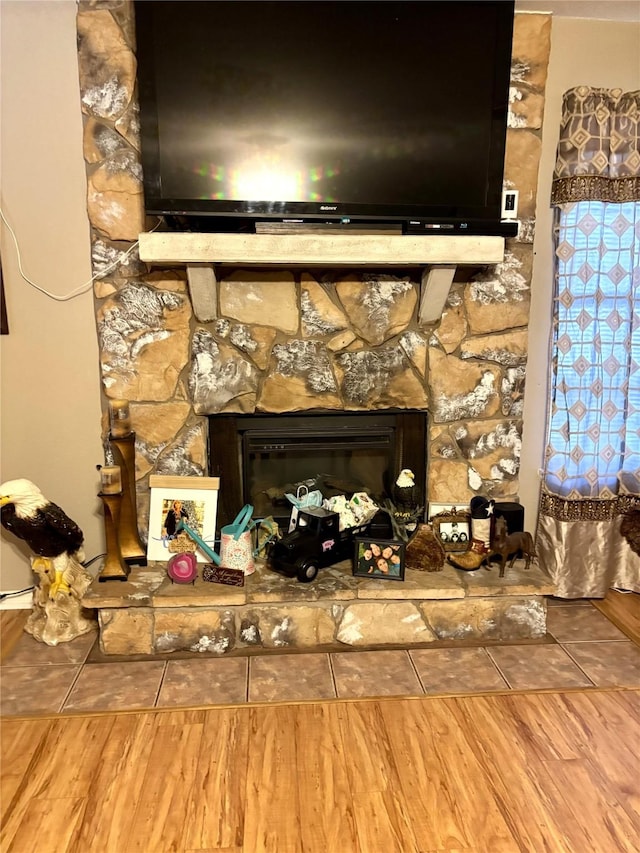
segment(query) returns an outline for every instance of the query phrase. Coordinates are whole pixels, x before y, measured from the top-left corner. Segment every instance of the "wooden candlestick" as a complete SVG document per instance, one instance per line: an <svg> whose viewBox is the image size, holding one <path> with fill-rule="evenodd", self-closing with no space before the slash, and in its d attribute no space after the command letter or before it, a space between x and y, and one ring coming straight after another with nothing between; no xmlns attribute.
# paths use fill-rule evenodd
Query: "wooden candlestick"
<svg viewBox="0 0 640 853"><path fill-rule="evenodd" d="M137 524L137 508L135 478L135 433L131 432L126 436L121 437L110 435L109 440L114 452L114 461L121 467L122 487L122 503L120 512L118 532L121 553L124 560L130 565L147 565L146 551L140 540Z"/></svg>
<svg viewBox="0 0 640 853"><path fill-rule="evenodd" d="M118 532L120 514L123 494L108 494L101 492L99 496L103 503L105 526L105 534L107 551L103 567L98 577L99 582L111 580L127 580L130 570L129 566L123 560L120 547Z"/></svg>

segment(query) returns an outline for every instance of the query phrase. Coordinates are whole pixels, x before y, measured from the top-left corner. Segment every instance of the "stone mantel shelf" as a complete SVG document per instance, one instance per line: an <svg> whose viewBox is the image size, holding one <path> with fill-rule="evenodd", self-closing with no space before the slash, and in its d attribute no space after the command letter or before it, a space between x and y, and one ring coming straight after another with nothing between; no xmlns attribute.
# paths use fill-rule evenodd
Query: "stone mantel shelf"
<svg viewBox="0 0 640 853"><path fill-rule="evenodd" d="M419 235L289 234L149 233L139 235L139 255L141 260L151 264L186 265L194 313L199 321L206 323L217 318L217 283L214 265L302 267L422 267L421 292L418 320L421 327L426 327L440 320L457 265L476 266L496 264L504 260L505 239L498 236Z"/></svg>
<svg viewBox="0 0 640 853"><path fill-rule="evenodd" d="M207 263L232 265L323 266L377 266L485 265L499 263L504 259L504 238L499 236L391 235L308 234L301 235L187 233L150 232L139 235L139 254L142 261L154 264L190 264Z"/></svg>

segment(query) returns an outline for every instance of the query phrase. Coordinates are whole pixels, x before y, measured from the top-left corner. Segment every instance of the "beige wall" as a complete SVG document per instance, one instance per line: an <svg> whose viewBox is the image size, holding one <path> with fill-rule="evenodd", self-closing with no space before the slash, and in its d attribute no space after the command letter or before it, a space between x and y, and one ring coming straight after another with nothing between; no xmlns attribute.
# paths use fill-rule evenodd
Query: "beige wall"
<svg viewBox="0 0 640 853"><path fill-rule="evenodd" d="M581 84L607 88L621 88L628 91L640 88L640 24L596 21L561 17L553 19L550 61L547 78L542 150L539 173L529 340L524 416L523 455L520 476L520 498L525 507L526 528L533 531L537 518L537 506L540 484L539 471L542 465L544 452L548 362L553 276L552 215L549 202L560 120L563 93L570 88Z"/></svg>
<svg viewBox="0 0 640 853"><path fill-rule="evenodd" d="M1 188L3 212L16 233L26 275L48 290L63 296L88 280L91 274L89 230L86 209L86 180L82 152L82 127L78 88L76 37L76 4L70 0L1 0ZM100 435L100 382L93 299L90 291L68 302L56 302L25 283L19 275L13 242L3 223L1 235L2 260L11 334L0 339L0 425L1 481L22 477L33 480L51 500L57 503L84 529L87 558L104 551L104 536L96 465L104 460ZM0 591L16 590L33 583L26 547L2 528L0 536Z"/></svg>
<svg viewBox="0 0 640 853"><path fill-rule="evenodd" d="M53 292L65 295L90 276L88 224L85 207L85 174L82 156L75 31L76 4L71 0L4 0L0 3L2 72L1 161L3 210L17 234L27 275ZM11 334L1 339L1 480L25 476L35 481L51 499L60 504L84 529L88 557L103 551L102 519L95 465L103 460L100 438L100 382L92 296L89 292L70 302L58 303L28 287L19 277L12 240L3 225L1 246ZM552 282L551 221L548 205L562 92L574 85L583 84L630 89L640 87L640 25L556 18L553 25L539 190L525 417L524 452L521 475L521 494L529 530L535 522L543 444L551 286ZM25 550L15 546L13 537L2 530L0 590L17 589L32 583Z"/></svg>

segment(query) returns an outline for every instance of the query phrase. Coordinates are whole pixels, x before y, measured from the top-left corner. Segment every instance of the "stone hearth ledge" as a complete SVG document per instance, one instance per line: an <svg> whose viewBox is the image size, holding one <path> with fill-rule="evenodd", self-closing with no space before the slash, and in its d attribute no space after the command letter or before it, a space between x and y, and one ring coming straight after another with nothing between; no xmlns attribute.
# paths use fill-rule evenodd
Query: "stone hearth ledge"
<svg viewBox="0 0 640 853"><path fill-rule="evenodd" d="M497 566L468 573L459 572L448 565L436 573L407 570L404 582L362 579L352 576L350 560L323 570L313 584L303 584L270 571L261 563L241 588L204 582L200 576L193 585L172 584L162 563L133 569L127 582L94 582L83 598L83 607L97 610L100 629L100 647L104 654L121 655L189 651L221 655L251 649L334 649L429 644L437 641L541 639L546 633L546 596L555 594L554 584L537 566L526 570L521 560L500 579Z"/></svg>

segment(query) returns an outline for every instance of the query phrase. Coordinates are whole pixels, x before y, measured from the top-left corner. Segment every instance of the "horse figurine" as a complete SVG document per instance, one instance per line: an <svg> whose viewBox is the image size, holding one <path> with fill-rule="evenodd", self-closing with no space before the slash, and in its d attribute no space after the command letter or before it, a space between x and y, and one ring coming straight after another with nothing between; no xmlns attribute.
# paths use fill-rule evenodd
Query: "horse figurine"
<svg viewBox="0 0 640 853"><path fill-rule="evenodd" d="M531 561L537 557L532 536L527 532L515 532L511 534L507 534L507 524L505 518L497 517L495 524L494 535L491 545L491 554L500 556L500 568L499 577L503 577L507 560L511 556L509 567L512 568L519 551L525 558L525 569L529 569Z"/></svg>

